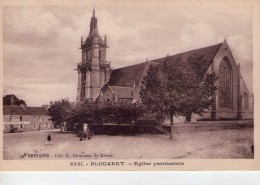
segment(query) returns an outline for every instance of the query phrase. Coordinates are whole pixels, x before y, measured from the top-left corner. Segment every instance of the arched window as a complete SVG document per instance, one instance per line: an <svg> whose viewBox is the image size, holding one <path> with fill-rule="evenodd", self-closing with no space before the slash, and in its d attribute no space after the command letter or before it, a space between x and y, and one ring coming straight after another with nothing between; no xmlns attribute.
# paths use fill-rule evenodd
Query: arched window
<svg viewBox="0 0 260 185"><path fill-rule="evenodd" d="M245 110L248 110L249 106L248 94L245 92L243 95L243 106Z"/></svg>
<svg viewBox="0 0 260 185"><path fill-rule="evenodd" d="M232 72L230 64L227 58L224 58L221 62L219 68L219 104L221 108L232 108L233 103L232 102Z"/></svg>

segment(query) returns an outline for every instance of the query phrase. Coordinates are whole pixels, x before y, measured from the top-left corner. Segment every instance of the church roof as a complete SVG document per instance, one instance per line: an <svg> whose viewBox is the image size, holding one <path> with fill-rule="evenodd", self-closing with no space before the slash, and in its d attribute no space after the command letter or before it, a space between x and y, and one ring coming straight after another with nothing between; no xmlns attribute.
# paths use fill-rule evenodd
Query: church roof
<svg viewBox="0 0 260 185"><path fill-rule="evenodd" d="M218 44L206 47L193 50L192 50L185 52L177 54L168 57L172 61L176 61L174 60L180 58L181 60L185 60L190 57L195 56L203 56L207 63L207 64L211 64L212 63L215 56L220 48L220 46L223 44L221 43L219 44ZM153 62L160 63L164 62L166 57L158 59L157 59L150 61Z"/></svg>
<svg viewBox="0 0 260 185"><path fill-rule="evenodd" d="M28 107L24 106L26 107L16 106L10 106L4 105L3 108L3 115L48 115L48 111L43 107Z"/></svg>
<svg viewBox="0 0 260 185"><path fill-rule="evenodd" d="M113 92L117 95L117 98L122 99L132 99L133 97L133 88L129 87L125 87L113 86L109 86Z"/></svg>
<svg viewBox="0 0 260 185"><path fill-rule="evenodd" d="M147 63L141 63L139 64L133 65L121 68L116 69L112 71L109 82L110 87L111 86L119 86L128 87L132 87L134 83L136 83L140 80L141 76L143 73L144 68L146 64Z"/></svg>
<svg viewBox="0 0 260 185"><path fill-rule="evenodd" d="M111 86L115 86L132 87L135 82L136 85L139 81L141 77L144 72L144 70L146 63L144 62L145 63L141 63L134 65L128 66L121 68L116 69L112 71L109 82L110 87ZM210 65L213 61L213 60L219 49L222 44L222 43L210 46L189 51L170 56L168 56L169 61L174 61L180 58L181 60L185 60L189 57L194 56L203 56L205 60L206 65ZM164 62L166 57L155 59L148 62L150 63L162 63Z"/></svg>

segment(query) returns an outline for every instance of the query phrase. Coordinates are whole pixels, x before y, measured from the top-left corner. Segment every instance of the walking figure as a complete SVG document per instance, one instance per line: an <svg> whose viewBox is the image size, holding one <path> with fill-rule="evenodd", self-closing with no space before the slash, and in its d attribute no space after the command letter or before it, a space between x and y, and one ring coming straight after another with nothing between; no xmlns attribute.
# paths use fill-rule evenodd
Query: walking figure
<svg viewBox="0 0 260 185"><path fill-rule="evenodd" d="M52 145L51 141L51 137L50 133L47 137L47 143L46 141L45 145Z"/></svg>
<svg viewBox="0 0 260 185"><path fill-rule="evenodd" d="M83 133L80 133L80 141L84 140L83 139Z"/></svg>

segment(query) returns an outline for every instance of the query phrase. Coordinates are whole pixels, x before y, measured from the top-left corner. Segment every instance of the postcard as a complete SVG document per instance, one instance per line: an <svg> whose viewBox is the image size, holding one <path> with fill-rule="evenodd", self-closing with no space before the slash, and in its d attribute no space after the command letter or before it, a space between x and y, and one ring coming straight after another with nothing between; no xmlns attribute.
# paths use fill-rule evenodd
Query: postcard
<svg viewBox="0 0 260 185"><path fill-rule="evenodd" d="M1 122L1 160L0 167L2 171L135 171L171 171L198 170L202 171L223 170L259 170L259 107L258 103L259 93L259 25L260 3L256 1L168 1L164 0L158 1L80 1L8 1L2 0L1 5L1 43L1 79L2 83Z"/></svg>

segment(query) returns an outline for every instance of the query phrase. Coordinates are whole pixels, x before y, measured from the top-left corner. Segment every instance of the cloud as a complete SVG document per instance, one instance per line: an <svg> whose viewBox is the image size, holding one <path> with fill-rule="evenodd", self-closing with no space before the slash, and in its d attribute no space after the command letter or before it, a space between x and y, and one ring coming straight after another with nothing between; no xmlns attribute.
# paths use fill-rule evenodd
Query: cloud
<svg viewBox="0 0 260 185"><path fill-rule="evenodd" d="M27 45L29 41L31 45L38 47L47 44L47 45L51 44L53 40L50 39L50 35L52 37L57 35L59 30L60 24L59 20L55 17L53 13L44 11L44 9L38 6L37 7L31 6L33 7L16 7L13 9L8 7L4 12L4 17L3 21L4 29L3 29L5 37L4 38L6 42L10 42L21 45Z"/></svg>
<svg viewBox="0 0 260 185"><path fill-rule="evenodd" d="M151 37L154 32L158 31L159 27L157 23L152 22L152 23L140 21L134 24L128 23L130 24L124 24L124 18L119 16L120 17L116 17L107 11L101 11L97 13L100 18L99 25L99 32L101 36L107 33L108 45L110 46L108 49L107 56L108 60L111 60L113 64L113 67L120 67L128 65L134 62L143 62L148 55L149 57L149 52L145 53L148 49L147 45L152 48L155 43L152 41ZM139 50L139 52L135 51Z"/></svg>
<svg viewBox="0 0 260 185"><path fill-rule="evenodd" d="M227 39L229 45L232 50L234 56L237 62L242 63L252 62L252 42L251 44L250 40L245 39L245 37L239 34L235 34L237 35L231 36Z"/></svg>
<svg viewBox="0 0 260 185"><path fill-rule="evenodd" d="M34 106L38 106L43 104L47 104L51 101L57 100L63 98L68 98L72 101L75 101L76 97L75 95L76 93L76 88L77 88L75 83L71 84L72 83L48 83L44 84L40 82L38 84L34 81L30 82L26 82L22 81L22 85L17 84L19 81L19 79L16 83L12 83L7 86L5 86L4 90L4 94L10 94L14 92L18 97L23 99L28 104L26 105Z"/></svg>
<svg viewBox="0 0 260 185"><path fill-rule="evenodd" d="M199 22L194 24L190 23L184 25L181 35L182 48L189 49L187 48L192 49L209 45L215 44L216 40L216 34L214 28L210 25L204 22L200 22L202 21Z"/></svg>

